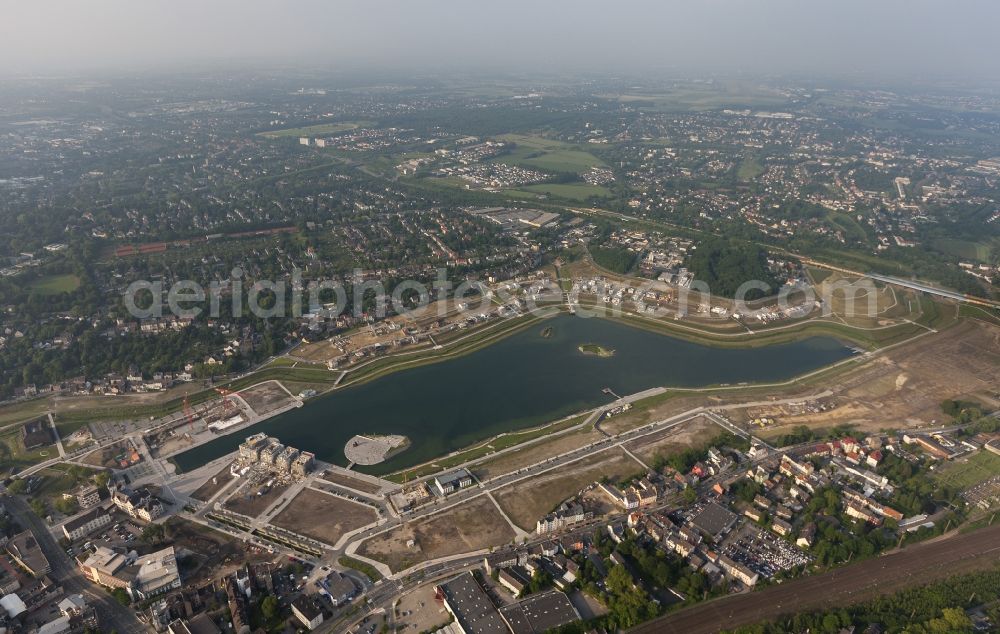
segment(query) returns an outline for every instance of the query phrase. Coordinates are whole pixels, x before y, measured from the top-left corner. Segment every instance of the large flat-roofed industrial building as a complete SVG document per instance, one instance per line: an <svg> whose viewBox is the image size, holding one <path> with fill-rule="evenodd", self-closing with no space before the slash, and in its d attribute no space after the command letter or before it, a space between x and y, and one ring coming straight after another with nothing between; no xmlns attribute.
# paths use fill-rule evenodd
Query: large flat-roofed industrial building
<svg viewBox="0 0 1000 634"><path fill-rule="evenodd" d="M511 634L505 622L471 572L469 572L437 586L445 606L455 619L455 624L463 634Z"/></svg>
<svg viewBox="0 0 1000 634"><path fill-rule="evenodd" d="M737 516L727 509L713 502L710 502L704 506L700 512L691 517L691 525L693 526L713 539L718 539L721 535L729 531L735 524L737 520Z"/></svg>
<svg viewBox="0 0 1000 634"><path fill-rule="evenodd" d="M438 586L438 593L446 608L455 620L451 627L464 634L541 634L580 620L581 616L564 593L554 590L534 594L516 603L497 608L470 571Z"/></svg>
<svg viewBox="0 0 1000 634"><path fill-rule="evenodd" d="M532 595L514 604L501 607L499 611L513 634L533 634L551 631L581 619L580 615L564 593L554 590Z"/></svg>

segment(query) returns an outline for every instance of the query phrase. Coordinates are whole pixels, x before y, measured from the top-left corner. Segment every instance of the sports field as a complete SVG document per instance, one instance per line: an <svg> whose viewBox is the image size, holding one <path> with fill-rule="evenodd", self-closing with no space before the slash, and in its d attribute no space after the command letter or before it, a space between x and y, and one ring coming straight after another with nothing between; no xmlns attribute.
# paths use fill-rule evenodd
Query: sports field
<svg viewBox="0 0 1000 634"><path fill-rule="evenodd" d="M56 295L61 293L74 291L80 286L81 282L80 278L73 274L63 274L46 276L29 283L29 290L40 295Z"/></svg>

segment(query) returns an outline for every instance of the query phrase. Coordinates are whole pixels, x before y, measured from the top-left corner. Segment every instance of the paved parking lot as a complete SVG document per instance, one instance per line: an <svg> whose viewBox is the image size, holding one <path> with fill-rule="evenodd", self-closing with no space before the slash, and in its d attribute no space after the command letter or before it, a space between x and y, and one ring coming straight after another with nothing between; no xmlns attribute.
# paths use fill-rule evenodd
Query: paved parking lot
<svg viewBox="0 0 1000 634"><path fill-rule="evenodd" d="M115 513L112 517L112 524L104 527L82 539L71 544L72 551L71 556L78 556L85 552L85 545L89 543L95 548L101 546L130 550L135 548L144 527L142 524L122 514Z"/></svg>
<svg viewBox="0 0 1000 634"><path fill-rule="evenodd" d="M732 559L747 566L764 577L770 577L778 572L810 563L813 559L808 554L776 535L769 533L747 522L743 527L736 531L725 541L723 552Z"/></svg>
<svg viewBox="0 0 1000 634"><path fill-rule="evenodd" d="M398 632L422 632L431 631L446 624L450 619L448 612L440 603L435 600L434 584L430 583L419 587L403 596L398 603L396 611L396 624Z"/></svg>

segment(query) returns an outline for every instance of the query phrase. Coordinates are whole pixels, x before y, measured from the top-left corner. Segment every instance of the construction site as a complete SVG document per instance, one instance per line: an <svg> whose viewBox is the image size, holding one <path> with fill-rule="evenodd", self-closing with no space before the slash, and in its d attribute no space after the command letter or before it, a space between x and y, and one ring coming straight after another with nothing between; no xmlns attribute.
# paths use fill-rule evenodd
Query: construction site
<svg viewBox="0 0 1000 634"><path fill-rule="evenodd" d="M192 407L186 396L183 401L183 407L180 413L164 418L160 424L146 431L142 437L154 457L166 457L188 449L198 443L198 435L228 433L243 424L256 418L255 411L236 393L221 387L214 390L222 397Z"/></svg>
<svg viewBox="0 0 1000 634"><path fill-rule="evenodd" d="M315 454L284 445L276 438L270 437L262 432L249 437L239 446L239 455L230 468L232 475L243 477L253 474L259 477L273 476L282 481L302 479L312 472L315 466Z"/></svg>

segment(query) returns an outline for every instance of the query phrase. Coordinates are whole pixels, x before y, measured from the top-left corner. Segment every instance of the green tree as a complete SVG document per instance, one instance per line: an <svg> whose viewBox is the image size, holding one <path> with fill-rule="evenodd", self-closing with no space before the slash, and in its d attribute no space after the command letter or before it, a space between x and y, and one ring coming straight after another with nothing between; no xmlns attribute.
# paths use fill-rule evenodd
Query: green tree
<svg viewBox="0 0 1000 634"><path fill-rule="evenodd" d="M271 621L279 614L280 607L278 599L273 595L268 595L261 601L261 612L266 621Z"/></svg>
<svg viewBox="0 0 1000 634"><path fill-rule="evenodd" d="M130 605L131 599L128 593L122 588L115 588L110 591L112 595L121 605L126 606Z"/></svg>
<svg viewBox="0 0 1000 634"><path fill-rule="evenodd" d="M7 488L9 493L17 495L23 494L27 487L27 481L23 479L17 479L12 482Z"/></svg>

